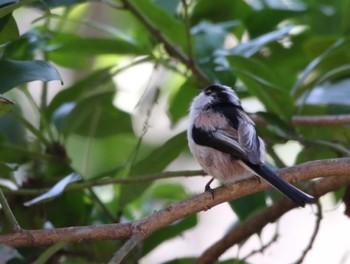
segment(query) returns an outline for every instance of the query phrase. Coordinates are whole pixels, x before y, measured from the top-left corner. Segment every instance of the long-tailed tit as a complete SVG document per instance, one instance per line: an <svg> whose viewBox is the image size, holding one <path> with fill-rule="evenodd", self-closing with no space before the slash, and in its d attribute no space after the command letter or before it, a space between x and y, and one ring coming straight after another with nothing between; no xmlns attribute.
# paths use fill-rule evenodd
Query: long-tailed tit
<svg viewBox="0 0 350 264"><path fill-rule="evenodd" d="M230 87L214 84L202 90L194 99L190 108L190 124L187 131L190 150L204 170L213 177L217 178L225 183L236 182L257 175L264 179L293 201L300 206L304 207L306 203L314 203L314 198L295 187L278 176L264 164L265 154L265 146L263 140L257 135L254 123L242 108L240 101L236 94Z"/></svg>

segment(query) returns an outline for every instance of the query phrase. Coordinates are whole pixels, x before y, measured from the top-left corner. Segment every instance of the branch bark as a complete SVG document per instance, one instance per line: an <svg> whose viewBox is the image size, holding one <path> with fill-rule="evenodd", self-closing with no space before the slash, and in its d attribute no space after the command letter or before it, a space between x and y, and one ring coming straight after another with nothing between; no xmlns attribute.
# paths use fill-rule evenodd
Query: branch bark
<svg viewBox="0 0 350 264"><path fill-rule="evenodd" d="M294 116L291 121L293 126L311 126L320 125L325 126L330 125L334 126L337 125L341 126L342 125L350 125L350 114L346 114L342 115L332 115L310 116ZM257 116L259 115L251 115L251 116L255 123L261 125L266 124L266 122L263 117Z"/></svg>
<svg viewBox="0 0 350 264"><path fill-rule="evenodd" d="M274 222L283 215L297 206L289 200L284 199L261 211L249 219L238 226L202 253L202 254L195 262L195 264L205 264L212 263L216 260L227 250L234 245L248 238L259 231L270 222ZM347 184L350 182L350 175L348 171L346 176L337 176L323 179L312 184L308 190L312 194L317 198L329 192L334 191Z"/></svg>
<svg viewBox="0 0 350 264"><path fill-rule="evenodd" d="M260 183L253 179L249 179L238 183L220 187L213 190L214 194L214 200L211 193L206 192L171 205L161 210L146 218L125 224L113 224L75 227L59 228L48 230L23 230L15 233L0 236L0 244L16 247L43 246L51 245L63 239L68 239L71 241L79 242L87 240L101 240L124 239L129 238L133 235L138 234L145 238L157 230L189 215L207 210L214 206L224 202L266 189L270 187L267 182L261 181ZM278 174L288 181L293 182L321 177L340 176L326 179L337 186L341 186L350 182L350 158L343 158L309 162L296 166L279 170ZM325 183L329 181L322 181L322 183L312 185L312 193L317 197L329 191L334 190ZM284 210L296 207L290 200L284 200L266 209L272 211L271 215L281 202ZM275 217L279 217L280 213L277 216L275 212ZM270 214L267 219L271 219Z"/></svg>

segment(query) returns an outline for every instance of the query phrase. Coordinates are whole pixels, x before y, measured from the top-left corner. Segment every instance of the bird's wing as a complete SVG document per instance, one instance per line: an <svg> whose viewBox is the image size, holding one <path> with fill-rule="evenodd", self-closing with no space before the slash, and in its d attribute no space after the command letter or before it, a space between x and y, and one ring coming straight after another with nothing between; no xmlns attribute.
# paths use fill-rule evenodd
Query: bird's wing
<svg viewBox="0 0 350 264"><path fill-rule="evenodd" d="M258 138L254 124L255 123L249 122L244 120L239 123L238 130L238 140L239 144L245 151L247 155L247 160L254 164L259 164L263 158L261 153L261 148L263 148L263 142Z"/></svg>
<svg viewBox="0 0 350 264"><path fill-rule="evenodd" d="M236 130L232 129L224 129L206 130L199 127L193 126L192 131L192 137L195 143L204 146L210 147L230 155L234 158L239 159L246 159L246 152L240 145L238 141L238 135Z"/></svg>

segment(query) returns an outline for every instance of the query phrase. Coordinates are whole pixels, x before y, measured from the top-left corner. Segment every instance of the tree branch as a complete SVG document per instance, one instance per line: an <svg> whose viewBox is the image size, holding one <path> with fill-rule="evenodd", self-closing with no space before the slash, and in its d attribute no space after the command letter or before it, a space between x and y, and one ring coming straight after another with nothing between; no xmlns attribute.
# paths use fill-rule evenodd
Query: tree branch
<svg viewBox="0 0 350 264"><path fill-rule="evenodd" d="M204 264L211 263L218 259L223 253L234 245L248 238L252 235L258 232L270 222L274 222L283 215L298 206L289 200L284 199L259 212L238 226L203 252L201 256L196 260L195 264ZM350 176L349 171L343 174L348 176L338 176L326 178L314 183L308 188L308 192L312 194L317 198L329 192L334 191L347 184L350 182ZM305 172L313 174L315 166L312 170ZM301 168L297 168L300 166L296 166L292 168L304 170ZM303 165L304 169L306 168L304 163ZM343 160L349 160L348 158Z"/></svg>
<svg viewBox="0 0 350 264"><path fill-rule="evenodd" d="M193 60L184 54L180 49L175 46L162 34L160 30L158 30L146 16L141 12L137 8L131 1L127 0L121 0L125 7L138 19L142 22L142 23L150 32L157 40L159 42L163 44L168 53L172 56L176 58L187 66L202 84L206 85L210 83L210 82L205 75Z"/></svg>
<svg viewBox="0 0 350 264"><path fill-rule="evenodd" d="M70 241L99 240L126 239L137 233L142 234L143 237L147 237L157 230L189 215L207 210L212 207L221 203L256 192L266 189L270 187L266 182L262 181L259 183L253 179L249 179L238 183L220 187L213 190L214 194L214 200L211 193L206 192L193 197L168 206L146 218L126 224L114 224L87 226L60 228L48 230L25 230L12 234L4 235L0 236L0 244L3 244L14 247L38 246L51 245L67 237ZM335 190L344 185L350 183L350 158L343 158L309 162L296 166L279 170L278 174L285 179L292 182L321 177L339 176L329 178L313 184L311 189L313 194L318 197L330 191ZM277 203L261 212L264 216L263 217L258 215L251 220L255 223L247 229L254 233L270 221L275 221L280 215L296 206L294 203L288 200L283 200Z"/></svg>
<svg viewBox="0 0 350 264"><path fill-rule="evenodd" d="M297 126L310 126L321 125L326 126L333 125L333 126L337 125L341 126L342 125L350 125L350 114L345 114L343 115L332 115L310 116L294 116L291 121L292 125ZM251 116L255 123L261 125L266 124L266 122L263 117L253 114Z"/></svg>
<svg viewBox="0 0 350 264"><path fill-rule="evenodd" d="M312 248L313 244L314 244L315 240L320 228L321 220L323 219L322 208L320 203L317 203L317 210L316 217L317 215L315 227L313 233L311 237L308 245L304 250L301 256L300 257L294 264L302 264L307 254Z"/></svg>

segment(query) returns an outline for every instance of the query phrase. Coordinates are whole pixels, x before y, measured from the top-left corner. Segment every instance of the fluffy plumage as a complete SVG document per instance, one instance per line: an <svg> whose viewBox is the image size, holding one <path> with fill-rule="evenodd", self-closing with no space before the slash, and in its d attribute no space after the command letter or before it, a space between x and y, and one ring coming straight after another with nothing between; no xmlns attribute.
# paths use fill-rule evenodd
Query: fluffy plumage
<svg viewBox="0 0 350 264"><path fill-rule="evenodd" d="M203 89L194 99L190 108L190 124L188 128L188 142L191 151L203 169L209 174L225 183L234 182L257 175L264 179L300 206L305 206L305 204L314 202L314 198L298 189L292 185L280 178L264 164L265 154L265 146L263 140L257 135L254 123L245 112L242 107L239 99L235 92L229 87L215 84Z"/></svg>

